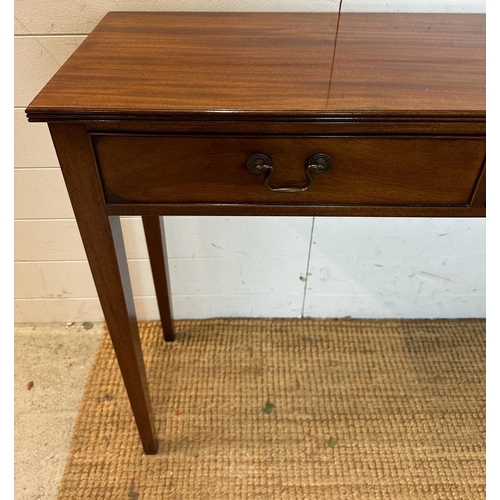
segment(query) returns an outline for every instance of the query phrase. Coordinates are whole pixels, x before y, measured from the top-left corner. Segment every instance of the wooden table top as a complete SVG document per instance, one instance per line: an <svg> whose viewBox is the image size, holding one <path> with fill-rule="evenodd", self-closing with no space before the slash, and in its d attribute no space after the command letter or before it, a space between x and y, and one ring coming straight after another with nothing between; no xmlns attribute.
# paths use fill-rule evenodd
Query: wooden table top
<svg viewBox="0 0 500 500"><path fill-rule="evenodd" d="M84 116L87 120L107 118L130 119L185 117L219 119L271 116L276 118L305 117L324 118L350 115L363 116L460 116L481 118L485 116L485 16L481 14L389 14L353 13L332 14L322 13L205 13L109 12L27 108L30 121L75 120Z"/></svg>

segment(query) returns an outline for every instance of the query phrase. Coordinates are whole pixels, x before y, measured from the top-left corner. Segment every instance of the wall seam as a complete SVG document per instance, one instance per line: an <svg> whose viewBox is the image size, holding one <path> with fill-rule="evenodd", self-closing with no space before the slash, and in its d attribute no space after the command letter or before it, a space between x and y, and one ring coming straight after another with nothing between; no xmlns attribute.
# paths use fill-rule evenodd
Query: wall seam
<svg viewBox="0 0 500 500"><path fill-rule="evenodd" d="M306 272L304 282L303 300L301 314L302 319L304 316L305 305L306 303L307 285L309 274L309 269L312 247L315 221L315 217L313 217L312 220L310 239L308 255L307 260Z"/></svg>

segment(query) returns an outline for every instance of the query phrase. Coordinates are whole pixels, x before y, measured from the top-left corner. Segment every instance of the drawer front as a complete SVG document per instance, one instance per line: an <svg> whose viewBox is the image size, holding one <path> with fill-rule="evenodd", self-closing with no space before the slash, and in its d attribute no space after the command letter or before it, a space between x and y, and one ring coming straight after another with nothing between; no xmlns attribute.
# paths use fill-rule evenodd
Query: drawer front
<svg viewBox="0 0 500 500"><path fill-rule="evenodd" d="M220 203L369 205L402 206L418 205L429 206L451 205L460 206L469 204L484 162L485 138L474 136L445 136L437 137L415 136L258 136L101 134L90 134L107 201L112 204L143 203ZM267 166L262 172L252 172L247 166L248 158L258 154L266 155L273 168L271 173ZM308 170L311 159L318 154L328 155L331 159L331 167L322 173L313 166ZM290 192L279 191L288 187Z"/></svg>

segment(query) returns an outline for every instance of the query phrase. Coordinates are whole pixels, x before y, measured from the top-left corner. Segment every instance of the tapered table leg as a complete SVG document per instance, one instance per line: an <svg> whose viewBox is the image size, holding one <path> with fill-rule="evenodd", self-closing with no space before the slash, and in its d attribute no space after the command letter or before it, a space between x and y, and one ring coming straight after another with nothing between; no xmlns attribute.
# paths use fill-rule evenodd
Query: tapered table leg
<svg viewBox="0 0 500 500"><path fill-rule="evenodd" d="M145 453L154 454L158 450L152 411L138 329L120 222L118 217L108 217L97 170L95 166L88 134L83 125L73 124L51 124L50 129L91 270L109 332L111 338Z"/></svg>
<svg viewBox="0 0 500 500"><path fill-rule="evenodd" d="M169 277L165 235L161 217L155 216L143 216L142 218L155 288L163 331L165 341L175 341L175 335L172 317L172 308L171 295L169 291Z"/></svg>

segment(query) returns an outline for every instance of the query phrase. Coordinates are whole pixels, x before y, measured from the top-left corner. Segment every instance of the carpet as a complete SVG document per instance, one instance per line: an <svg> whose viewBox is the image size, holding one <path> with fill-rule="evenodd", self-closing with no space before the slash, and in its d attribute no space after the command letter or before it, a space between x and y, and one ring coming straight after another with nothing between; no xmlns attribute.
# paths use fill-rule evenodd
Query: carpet
<svg viewBox="0 0 500 500"><path fill-rule="evenodd" d="M257 499L312 500L484 499L485 493L485 320L325 320L216 319L176 321L177 342L164 344L159 322L140 323L140 329L160 445L157 456L144 456L108 335L103 338L87 383L75 428L69 456L57 500Z"/></svg>

